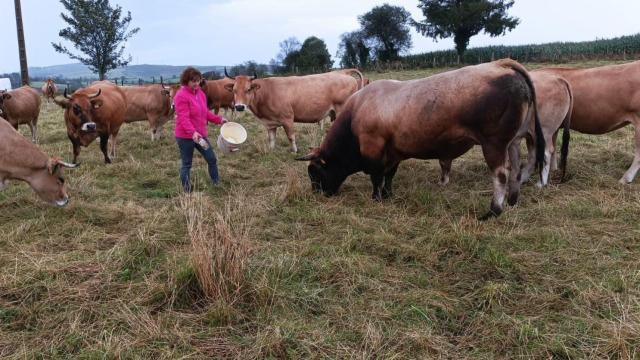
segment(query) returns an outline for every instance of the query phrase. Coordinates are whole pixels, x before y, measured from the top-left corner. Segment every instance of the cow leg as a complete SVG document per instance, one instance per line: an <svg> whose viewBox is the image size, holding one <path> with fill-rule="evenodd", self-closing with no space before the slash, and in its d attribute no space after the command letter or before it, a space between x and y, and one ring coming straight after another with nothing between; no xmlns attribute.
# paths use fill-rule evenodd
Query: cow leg
<svg viewBox="0 0 640 360"><path fill-rule="evenodd" d="M384 181L381 195L383 199L387 199L391 197L392 195L392 185L393 179L397 171L398 167L398 165L396 165L386 172L384 176Z"/></svg>
<svg viewBox="0 0 640 360"><path fill-rule="evenodd" d="M298 150L296 142L295 135L293 120L289 121L285 121L283 125L286 134L290 142L291 146L291 151L296 154Z"/></svg>
<svg viewBox="0 0 640 360"><path fill-rule="evenodd" d="M37 126L35 122L29 122L28 125L30 129L32 137L32 143L37 143Z"/></svg>
<svg viewBox="0 0 640 360"><path fill-rule="evenodd" d="M637 173L640 168L640 125L639 121L634 123L635 133L635 143L634 158L632 164L619 181L620 183L625 184L631 183L635 177Z"/></svg>
<svg viewBox="0 0 640 360"><path fill-rule="evenodd" d="M269 146L272 151L275 147L276 135L277 128L268 128L267 130L268 132Z"/></svg>
<svg viewBox="0 0 640 360"><path fill-rule="evenodd" d="M110 138L110 155L112 159L115 159L117 155L116 153L117 147L117 139L118 133L117 131L113 133Z"/></svg>
<svg viewBox="0 0 640 360"><path fill-rule="evenodd" d="M99 137L100 141L100 148L104 156L105 163L107 164L111 164L112 162L108 155L107 150L108 143L109 139L109 135L107 134L102 135L102 133Z"/></svg>
<svg viewBox="0 0 640 360"><path fill-rule="evenodd" d="M439 161L441 169L441 175L439 183L442 186L446 186L449 182L449 176L451 168L452 163L452 159L440 159Z"/></svg>
<svg viewBox="0 0 640 360"><path fill-rule="evenodd" d="M520 158L521 157L520 150L520 143L521 139L515 139L509 147L509 162L508 167L509 176L508 193L507 202L510 206L514 206L517 202L520 192L521 179Z"/></svg>
<svg viewBox="0 0 640 360"><path fill-rule="evenodd" d="M372 184L373 190L372 195L372 199L376 201L382 201L383 197L383 188L385 180L384 174L381 171L371 172L370 177Z"/></svg>
<svg viewBox="0 0 640 360"><path fill-rule="evenodd" d="M493 183L494 187L493 196L489 212L478 219L484 221L490 218L499 216L503 212L504 201L507 190L507 183L509 172L506 165L507 155L506 147L501 149L496 145L491 145L487 144L482 146L483 154L493 174Z"/></svg>
<svg viewBox="0 0 640 360"><path fill-rule="evenodd" d="M8 186L8 184L7 179L0 179L0 191L1 191L5 190Z"/></svg>
<svg viewBox="0 0 640 360"><path fill-rule="evenodd" d="M553 149L554 149L551 153L550 164L550 171L554 171L558 170L558 159L557 152L555 151L555 147L559 130L552 135L551 144ZM549 144L549 142L546 138L545 140L547 140L547 144Z"/></svg>
<svg viewBox="0 0 640 360"><path fill-rule="evenodd" d="M534 171L535 167L536 153L535 144L533 138L529 135L525 136L527 151L528 151L527 160L527 164L521 168L521 185L527 182Z"/></svg>

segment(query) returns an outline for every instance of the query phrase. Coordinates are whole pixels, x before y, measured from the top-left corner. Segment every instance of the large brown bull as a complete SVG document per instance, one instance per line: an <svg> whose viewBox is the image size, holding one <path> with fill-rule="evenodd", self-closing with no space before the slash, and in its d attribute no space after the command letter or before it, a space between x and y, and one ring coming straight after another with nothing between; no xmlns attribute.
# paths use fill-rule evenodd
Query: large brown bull
<svg viewBox="0 0 640 360"><path fill-rule="evenodd" d="M573 105L572 91L569 83L561 77L551 74L531 71L530 76L535 88L538 112L546 146L545 151L545 161L537 187L542 187L548 184L550 171L557 169L555 146L559 129L563 126L563 135L560 160L561 182L565 178L570 136L570 121ZM532 117L527 133L519 134L518 139L525 138L528 150L528 164L522 168L521 183L526 182L534 171L536 158L535 153L535 123ZM440 184L445 186L448 182L452 159L440 159L441 173Z"/></svg>
<svg viewBox="0 0 640 360"><path fill-rule="evenodd" d="M559 68L548 68L539 70L535 72L554 74L566 79L571 85L573 93L574 103L571 119L571 129L588 134L604 134L632 123L635 129L635 152L632 164L619 181L621 183L631 183L640 168L640 60L626 64L605 66L587 69Z"/></svg>
<svg viewBox="0 0 640 360"><path fill-rule="evenodd" d="M252 77L246 76L236 76L234 84L229 84L224 87L228 90L233 92L236 111L243 111L248 108L263 124L267 129L271 148L275 148L276 131L278 127L283 127L291 144L292 151L297 153L297 146L295 138L294 122L309 123L316 123L328 116L335 117L349 97L359 89L360 82L350 75L338 71L321 74L304 76L276 77L261 79L257 79L257 74Z"/></svg>
<svg viewBox="0 0 640 360"><path fill-rule="evenodd" d="M62 167L76 167L76 165L68 164L57 159L46 156L38 147L27 140L8 124L4 119L0 117L0 191L7 187L9 180L18 180L27 182L40 198L47 202L60 207L65 206L69 200L65 187Z"/></svg>
<svg viewBox="0 0 640 360"><path fill-rule="evenodd" d="M42 91L43 97L49 102L54 99L58 91L58 89L56 85L53 81L52 79L48 79L43 85L41 89Z"/></svg>
<svg viewBox="0 0 640 360"><path fill-rule="evenodd" d="M37 124L40 110L41 100L39 95L36 90L28 86L24 86L11 91L0 91L0 114L17 130L19 124L27 124L30 128L32 136L32 142L36 143L38 139L37 132Z"/></svg>
<svg viewBox="0 0 640 360"><path fill-rule="evenodd" d="M487 163L493 174L494 192L490 210L482 219L499 215L503 210L504 199L508 191L508 204L516 204L520 188L518 146L517 135L527 131L530 117L536 117L536 130L537 160L540 167L543 160L545 144L536 111L535 89L524 67L513 60L505 59L494 62L465 68L436 75L428 78L404 82L389 80L376 81L350 97L320 147L298 160L309 160L308 172L314 190L333 196L349 175L361 171L370 175L373 188L373 198L379 200L391 196L393 178L401 161L408 158L431 159L454 159L465 153L475 144L480 144Z"/></svg>
<svg viewBox="0 0 640 360"><path fill-rule="evenodd" d="M111 136L111 145L110 154L112 158L116 156L117 137L120 127L123 123L127 105L125 96L123 91L111 82L105 81L98 81L85 88L78 89L70 97L65 89L63 100L53 99L57 104L65 109L64 116L67 129L67 134L73 146L73 162L76 163L79 155L81 146L87 147L95 138L100 137L100 148L104 156L105 163L112 163L111 159L107 152L107 145Z"/></svg>
<svg viewBox="0 0 640 360"><path fill-rule="evenodd" d="M230 109L233 113L234 109L234 98L233 93L226 90L225 86L229 84L233 84L234 80L226 76L225 78L216 80L202 80L200 85L207 98L207 103L209 110L213 109L215 114L218 114L221 108L226 109Z"/></svg>
<svg viewBox="0 0 640 360"><path fill-rule="evenodd" d="M160 138L162 133L162 127L170 118L173 112L171 106L170 91L162 85L157 85L137 86L123 86L119 88L125 93L127 108L125 115L125 123L148 120L150 128L152 141Z"/></svg>

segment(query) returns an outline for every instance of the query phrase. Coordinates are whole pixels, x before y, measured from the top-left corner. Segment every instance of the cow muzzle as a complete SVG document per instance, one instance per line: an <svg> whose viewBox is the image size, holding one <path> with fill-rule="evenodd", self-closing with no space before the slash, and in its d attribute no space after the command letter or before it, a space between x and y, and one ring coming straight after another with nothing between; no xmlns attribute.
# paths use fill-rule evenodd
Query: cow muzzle
<svg viewBox="0 0 640 360"><path fill-rule="evenodd" d="M65 207L69 202L69 198L67 197L63 198L65 199L55 201L54 204L58 207Z"/></svg>
<svg viewBox="0 0 640 360"><path fill-rule="evenodd" d="M236 104L235 106L235 110L239 112L245 111L246 109L246 105L242 104Z"/></svg>
<svg viewBox="0 0 640 360"><path fill-rule="evenodd" d="M92 122L86 122L88 123L84 123L81 127L81 130L85 132L95 132L97 127L96 123Z"/></svg>

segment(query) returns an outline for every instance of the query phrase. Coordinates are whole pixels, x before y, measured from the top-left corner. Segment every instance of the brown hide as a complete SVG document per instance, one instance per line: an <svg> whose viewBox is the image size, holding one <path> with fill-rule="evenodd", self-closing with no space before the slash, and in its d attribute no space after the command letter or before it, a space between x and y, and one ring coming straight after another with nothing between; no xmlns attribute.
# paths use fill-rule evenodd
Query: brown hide
<svg viewBox="0 0 640 360"><path fill-rule="evenodd" d="M79 89L72 94L69 99L55 100L57 104L65 109L64 116L68 136L73 146L74 157L72 162L76 163L80 150L80 146L87 147L96 137L100 137L100 147L104 155L106 164L112 162L107 153L107 143L110 136L112 141L111 148L111 156L115 156L117 134L124 120L127 105L124 92L114 84L108 81L98 81L85 88ZM83 125L95 123L95 131L83 130Z"/></svg>
<svg viewBox="0 0 640 360"><path fill-rule="evenodd" d="M226 77L218 80L206 80L206 85L202 86L201 87L207 98L208 109L213 109L215 114L218 114L221 108L233 110L234 102L234 97L232 93L225 89L225 85L233 84L235 80Z"/></svg>
<svg viewBox="0 0 640 360"><path fill-rule="evenodd" d="M571 129L588 134L603 134L633 123L635 129L635 153L634 160L631 166L620 180L621 183L628 183L632 181L640 167L640 60L625 64L613 65L584 69L558 68L548 68L537 70L536 72L555 74L567 80L572 88L574 103L571 119Z"/></svg>
<svg viewBox="0 0 640 360"><path fill-rule="evenodd" d="M169 88L165 88L161 85L155 84L156 85L138 86L124 86L120 87L126 98L127 106L127 110L125 114L125 122L129 123L148 120L151 130L153 141L162 130L162 126L168 121L172 114L171 103L169 92Z"/></svg>
<svg viewBox="0 0 640 360"><path fill-rule="evenodd" d="M31 130L33 143L37 141L37 123L39 115L41 103L41 98L36 90L28 86L19 87L21 88L6 92L0 92L0 116L3 116L16 130L20 124L27 124Z"/></svg>
<svg viewBox="0 0 640 360"><path fill-rule="evenodd" d="M67 205L68 199L62 175L62 170L57 161L48 157L35 145L31 143L22 136L2 118L0 118L0 191L6 186L8 180L19 180L27 182L43 201L59 206Z"/></svg>
<svg viewBox="0 0 640 360"><path fill-rule="evenodd" d="M494 62L443 73L427 78L404 82L389 80L377 81L359 91L350 98L320 147L300 160L310 160L309 173L314 188L330 195L335 194L346 177L355 172L363 171L371 176L374 198L378 200L391 195L391 182L400 162L408 158L431 159L454 159L465 153L475 144L481 145L485 159L493 173L494 195L490 211L484 218L502 213L505 194L509 191L509 204L514 204L519 194L519 158L507 156L507 150L519 146L515 140L518 135L527 132L529 118L535 115L535 91L524 67L512 60L500 60ZM545 145L540 131L535 132L539 146Z"/></svg>
<svg viewBox="0 0 640 360"><path fill-rule="evenodd" d="M327 73L304 76L276 77L252 80L247 76L237 76L233 87L234 99L237 111L247 106L269 131L271 149L275 146L275 131L279 126L283 126L292 145L292 151L297 152L297 146L295 142L294 122L309 123L316 123L328 116L339 113L342 107L349 97L359 89L359 83L353 76L339 72L331 72Z"/></svg>

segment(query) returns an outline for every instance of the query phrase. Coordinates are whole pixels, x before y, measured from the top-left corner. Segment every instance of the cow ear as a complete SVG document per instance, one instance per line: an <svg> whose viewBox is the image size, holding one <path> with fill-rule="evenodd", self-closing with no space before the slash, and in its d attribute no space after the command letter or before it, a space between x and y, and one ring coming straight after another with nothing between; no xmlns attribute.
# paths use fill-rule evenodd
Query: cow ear
<svg viewBox="0 0 640 360"><path fill-rule="evenodd" d="M3 93L2 95L3 99L11 99L12 96L8 93Z"/></svg>
<svg viewBox="0 0 640 360"><path fill-rule="evenodd" d="M47 168L50 175L52 175L56 173L60 165L59 166L58 159L56 158L49 158L47 164Z"/></svg>
<svg viewBox="0 0 640 360"><path fill-rule="evenodd" d="M103 105L103 101L98 99L94 100L92 100L91 103L93 109L97 109L101 107Z"/></svg>
<svg viewBox="0 0 640 360"><path fill-rule="evenodd" d="M66 99L59 100L55 98L52 100L59 106L65 109L71 108L70 107L70 100Z"/></svg>
<svg viewBox="0 0 640 360"><path fill-rule="evenodd" d="M225 90L230 91L228 92L233 92L233 90L234 84L225 84L224 86Z"/></svg>
<svg viewBox="0 0 640 360"><path fill-rule="evenodd" d="M258 84L252 83L250 89L251 90L256 90L260 89L260 85Z"/></svg>
<svg viewBox="0 0 640 360"><path fill-rule="evenodd" d="M161 94L164 96L169 96L170 93L169 90L161 90Z"/></svg>

